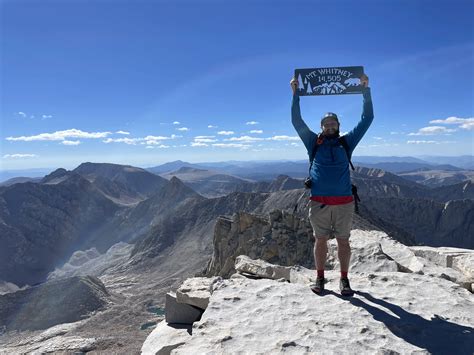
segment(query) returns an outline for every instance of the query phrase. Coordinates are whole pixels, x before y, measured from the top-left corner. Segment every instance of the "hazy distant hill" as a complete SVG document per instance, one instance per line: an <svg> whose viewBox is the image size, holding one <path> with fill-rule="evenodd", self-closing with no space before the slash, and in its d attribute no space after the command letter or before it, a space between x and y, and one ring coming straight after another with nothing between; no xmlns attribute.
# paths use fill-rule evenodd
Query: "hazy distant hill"
<svg viewBox="0 0 474 355"><path fill-rule="evenodd" d="M389 162L371 163L361 162L355 161L354 164L365 167L381 169L389 172L398 174L406 172L418 171L429 170L452 171L454 172L459 171L463 171L463 169L447 164L441 165L437 165L425 163L401 162Z"/></svg>
<svg viewBox="0 0 474 355"><path fill-rule="evenodd" d="M152 167L147 168L146 170L156 174L161 174L177 170L183 167L198 168L202 167L201 166L197 164L193 164L179 160L171 162L169 162L158 166Z"/></svg>
<svg viewBox="0 0 474 355"><path fill-rule="evenodd" d="M430 163L437 164L450 164L459 167L463 169L467 169L474 170L474 155L463 155L461 156L420 156L420 158Z"/></svg>
<svg viewBox="0 0 474 355"><path fill-rule="evenodd" d="M131 166L103 163L83 163L73 171L83 176L93 182L98 176L111 180L111 181L125 185L132 190L144 196L148 196L156 192L166 184L166 180L155 175L144 169Z"/></svg>
<svg viewBox="0 0 474 355"><path fill-rule="evenodd" d="M42 177L54 170L56 170L52 168L50 169L44 168L41 168L37 169L32 169L4 170L0 170L0 182L3 182L9 179L19 177L24 177L35 178Z"/></svg>
<svg viewBox="0 0 474 355"><path fill-rule="evenodd" d="M415 171L399 173L398 175L408 180L414 181L430 187L435 187L451 185L468 181L474 181L474 170L462 170L460 169L456 171L434 170L430 170L420 169Z"/></svg>
<svg viewBox="0 0 474 355"><path fill-rule="evenodd" d="M17 183L32 182L38 182L43 178L39 177L35 178L27 177L16 177L7 180L1 183L0 182L0 186L9 186Z"/></svg>

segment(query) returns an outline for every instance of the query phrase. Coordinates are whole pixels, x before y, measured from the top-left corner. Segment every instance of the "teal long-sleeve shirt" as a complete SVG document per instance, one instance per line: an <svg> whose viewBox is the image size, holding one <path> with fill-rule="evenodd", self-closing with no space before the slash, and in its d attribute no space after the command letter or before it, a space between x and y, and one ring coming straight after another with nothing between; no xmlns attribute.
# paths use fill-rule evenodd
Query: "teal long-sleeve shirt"
<svg viewBox="0 0 474 355"><path fill-rule="evenodd" d="M350 175L348 158L344 149L338 142L338 138L324 138L322 143L318 148L317 153L314 159L310 173L312 181L311 196L352 196ZM374 116L370 88L366 88L363 93L363 110L361 118L357 125L348 133L344 136L349 147L350 156L372 123ZM292 123L305 146L309 157L314 146L317 134L310 130L302 118L299 103L300 97L294 94L291 109L292 119Z"/></svg>

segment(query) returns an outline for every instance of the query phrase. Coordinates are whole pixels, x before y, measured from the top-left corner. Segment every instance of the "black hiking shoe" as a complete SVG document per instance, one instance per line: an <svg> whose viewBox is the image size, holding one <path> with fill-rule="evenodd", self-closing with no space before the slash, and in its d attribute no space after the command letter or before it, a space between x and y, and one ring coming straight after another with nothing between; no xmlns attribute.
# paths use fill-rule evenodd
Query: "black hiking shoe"
<svg viewBox="0 0 474 355"><path fill-rule="evenodd" d="M324 290L325 279L322 277L318 277L315 282L310 287L312 291L316 294L322 294L322 293Z"/></svg>
<svg viewBox="0 0 474 355"><path fill-rule="evenodd" d="M354 291L351 289L350 284L348 278L341 278L340 281L340 287L341 295L344 296L352 296L354 295Z"/></svg>

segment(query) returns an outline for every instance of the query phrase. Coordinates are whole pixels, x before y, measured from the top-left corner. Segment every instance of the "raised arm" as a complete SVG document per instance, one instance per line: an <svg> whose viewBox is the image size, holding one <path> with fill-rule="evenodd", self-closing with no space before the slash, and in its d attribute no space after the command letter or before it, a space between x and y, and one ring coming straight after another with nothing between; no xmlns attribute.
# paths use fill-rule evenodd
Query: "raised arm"
<svg viewBox="0 0 474 355"><path fill-rule="evenodd" d="M370 89L368 86L368 77L364 75L361 79L361 83L364 87L363 92L363 111L361 117L361 119L358 123L345 137L350 149L351 154L365 134L370 126L372 122L374 117L373 108Z"/></svg>
<svg viewBox="0 0 474 355"><path fill-rule="evenodd" d="M293 92L293 96L291 109L292 123L299 136L303 142L309 155L311 151L315 140L317 135L309 129L309 128L303 120L301 114L299 102L299 97L297 94L297 82L295 78L293 78L290 83Z"/></svg>

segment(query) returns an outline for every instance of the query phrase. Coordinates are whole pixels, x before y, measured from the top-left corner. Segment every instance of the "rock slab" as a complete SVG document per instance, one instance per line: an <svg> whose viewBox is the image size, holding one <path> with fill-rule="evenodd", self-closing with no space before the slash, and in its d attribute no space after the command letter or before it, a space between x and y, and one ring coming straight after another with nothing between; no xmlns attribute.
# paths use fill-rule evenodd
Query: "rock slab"
<svg viewBox="0 0 474 355"><path fill-rule="evenodd" d="M167 323L176 324L185 324L192 325L195 321L199 320L203 312L202 309L183 303L178 303L176 299L176 294L171 292L166 294L165 307L165 319Z"/></svg>

